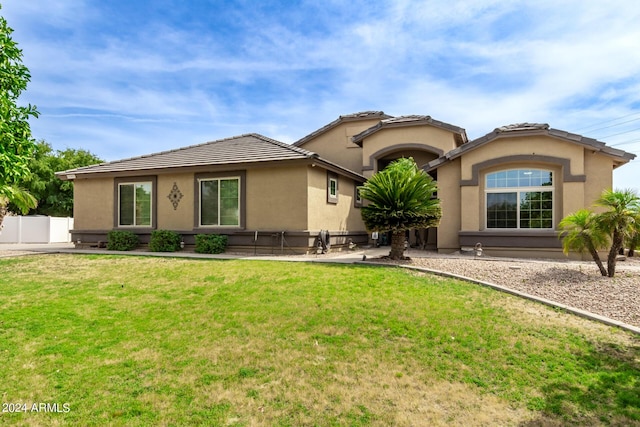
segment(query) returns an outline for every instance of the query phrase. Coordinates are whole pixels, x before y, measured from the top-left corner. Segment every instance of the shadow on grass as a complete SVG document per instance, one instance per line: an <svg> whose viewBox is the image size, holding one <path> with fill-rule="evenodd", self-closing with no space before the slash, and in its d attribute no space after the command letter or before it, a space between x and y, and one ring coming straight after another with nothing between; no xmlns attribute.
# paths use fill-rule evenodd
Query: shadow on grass
<svg viewBox="0 0 640 427"><path fill-rule="evenodd" d="M640 346L636 345L627 347L611 343L595 343L587 354L578 355L576 367L578 372L596 372L595 375L585 376L583 384L572 378L555 380L542 388L543 397L541 404L542 417L521 425L528 427L541 426L584 425L640 426Z"/></svg>

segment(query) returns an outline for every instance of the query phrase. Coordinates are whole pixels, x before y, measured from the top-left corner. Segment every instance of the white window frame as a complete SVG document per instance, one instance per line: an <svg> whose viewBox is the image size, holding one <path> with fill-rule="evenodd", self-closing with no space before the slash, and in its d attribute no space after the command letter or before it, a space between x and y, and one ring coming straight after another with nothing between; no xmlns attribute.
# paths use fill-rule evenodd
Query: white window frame
<svg viewBox="0 0 640 427"><path fill-rule="evenodd" d="M153 206L154 202L153 191L153 181L131 181L129 182L118 182L118 203L117 207L118 217L118 228L152 228L153 224ZM135 190L137 185L143 185L147 183L150 187L150 201L149 212L150 224L146 225L141 225L137 224L136 209L136 192ZM133 194L134 197L133 202L133 225L123 225L121 221L121 186L128 186L132 185L134 189Z"/></svg>
<svg viewBox="0 0 640 427"><path fill-rule="evenodd" d="M339 175L333 172L327 171L327 203L333 204L337 204L339 199ZM333 186L334 192L331 191Z"/></svg>
<svg viewBox="0 0 640 427"><path fill-rule="evenodd" d="M198 228L237 228L241 226L242 218L241 219L242 211L242 180L240 176L220 176L222 177L202 178L198 178ZM220 189L220 181L225 180L235 180L238 182L238 220L237 224L231 225L220 225L220 219L221 217L220 212L221 208L220 197L220 192L218 192L218 210L217 214L218 220L218 224L202 224L202 182L218 181L218 189Z"/></svg>
<svg viewBox="0 0 640 427"><path fill-rule="evenodd" d="M494 231L503 230L549 231L554 229L555 219L556 215L555 182L554 176L555 174L552 170L544 169L520 167L522 168L515 168L500 170L485 174L484 219L484 225L486 229ZM521 213L521 194L531 192L551 192L552 202L551 213L552 211L551 227L547 228L522 228L520 215ZM488 224L488 194L494 193L515 193L517 202L516 207L516 228L491 228ZM489 176L500 172L519 171L539 171L551 174L552 180L552 185L548 186L534 186L528 187L524 186L508 187L498 187L488 188L488 180Z"/></svg>
<svg viewBox="0 0 640 427"><path fill-rule="evenodd" d="M363 200L360 194L360 190L365 186L361 185L355 185L354 205L356 207L362 207L363 203Z"/></svg>

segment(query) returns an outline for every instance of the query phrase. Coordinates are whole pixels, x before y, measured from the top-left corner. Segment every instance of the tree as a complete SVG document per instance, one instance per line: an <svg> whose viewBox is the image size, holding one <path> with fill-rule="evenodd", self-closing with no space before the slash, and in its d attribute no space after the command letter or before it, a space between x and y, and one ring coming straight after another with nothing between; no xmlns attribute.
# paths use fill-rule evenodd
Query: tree
<svg viewBox="0 0 640 427"><path fill-rule="evenodd" d="M614 277L617 257L620 250L623 246L625 241L631 239L634 233L637 229L638 213L640 202L640 196L633 190L628 189L620 191L605 190L594 205L605 209L602 213L597 214L596 221L596 226L611 236L611 247L608 254L607 261L608 277Z"/></svg>
<svg viewBox="0 0 640 427"><path fill-rule="evenodd" d="M28 165L34 151L35 146L28 121L29 117L38 117L38 112L35 106L29 105L25 107L16 105L20 95L26 88L31 76L27 67L22 64L22 52L11 38L12 30L7 24L6 20L0 15L0 226L5 215L7 204L11 202L25 213L37 203L35 198L22 188L21 184L30 174Z"/></svg>
<svg viewBox="0 0 640 427"><path fill-rule="evenodd" d="M393 162L385 169L375 174L368 180L360 191L361 197L367 200L368 204L362 208L361 213L365 225L369 231L391 231L391 250L389 256L392 260L403 259L405 244L405 231L414 228L425 228L437 226L441 217L441 210L439 200L433 197L437 189L437 185L430 176L418 167L412 158L402 158Z"/></svg>
<svg viewBox="0 0 640 427"><path fill-rule="evenodd" d="M569 250L575 250L579 252L589 251L596 262L603 276L614 277L616 268L617 257L625 242L629 242L633 246L633 240L640 227L640 196L632 190L615 191L611 190L605 190L593 206L600 208L600 213L595 213L590 210L581 210L564 218L560 223L562 230L559 235L563 240L563 248L566 254ZM607 256L607 268L605 269L599 260L598 249L604 249L609 243L610 247Z"/></svg>
<svg viewBox="0 0 640 427"><path fill-rule="evenodd" d="M88 151L80 149L53 150L50 144L40 140L36 145L35 153L29 164L31 176L24 181L25 188L38 199L38 207L31 213L54 216L73 216L73 181L61 181L55 176L55 172L101 163L103 160L94 155ZM10 203L9 210L14 209L14 205Z"/></svg>
<svg viewBox="0 0 640 427"><path fill-rule="evenodd" d="M571 251L582 253L588 252L596 263L602 275L607 277L607 271L604 267L599 255L598 250L606 248L609 242L608 236L602 230L595 226L596 214L588 209L582 209L562 219L558 226L564 230L559 234L562 239L563 250L566 255Z"/></svg>

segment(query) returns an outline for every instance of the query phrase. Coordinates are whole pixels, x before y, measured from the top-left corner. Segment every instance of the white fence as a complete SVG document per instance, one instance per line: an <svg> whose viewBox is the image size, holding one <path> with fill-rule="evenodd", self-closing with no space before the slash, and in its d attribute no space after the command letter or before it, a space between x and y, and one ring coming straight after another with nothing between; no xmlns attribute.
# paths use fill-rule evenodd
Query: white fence
<svg viewBox="0 0 640 427"><path fill-rule="evenodd" d="M0 243L64 243L71 242L71 235L69 231L73 228L74 221L73 218L69 218L38 216L6 216L3 221L0 233Z"/></svg>

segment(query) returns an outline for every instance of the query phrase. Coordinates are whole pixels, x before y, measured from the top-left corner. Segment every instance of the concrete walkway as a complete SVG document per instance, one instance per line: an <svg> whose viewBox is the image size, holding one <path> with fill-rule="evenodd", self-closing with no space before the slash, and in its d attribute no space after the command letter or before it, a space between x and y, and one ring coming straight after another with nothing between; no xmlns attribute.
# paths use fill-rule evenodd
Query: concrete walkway
<svg viewBox="0 0 640 427"><path fill-rule="evenodd" d="M205 259L229 259L312 262L327 263L357 264L381 266L388 266L389 264L374 262L367 262L365 258L376 258L389 254L389 247L363 249L325 254L295 255L250 255L238 253L210 254L198 254L190 251L176 252L151 252L142 250L128 251L109 251L105 249L76 249L73 243L63 243L59 244L0 244L0 258L5 257L35 254L60 253L91 254L141 256ZM493 288L493 289L560 309L579 316L612 326L620 328L640 335L640 328L606 317L575 308L564 304L514 290L492 283L477 280L477 279L458 275L447 272L406 265L399 265L401 267L466 281ZM408 249L404 254L414 258L427 257L453 257L449 255L439 255L433 252ZM509 259L501 258L492 258L499 261L509 261ZM513 259L512 261L522 262L522 259ZM460 258L471 258L460 254ZM526 260L532 262L536 260Z"/></svg>

